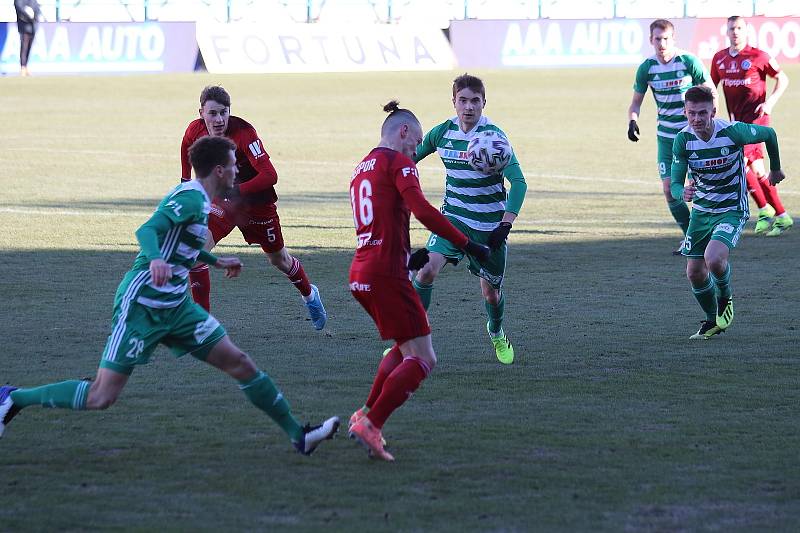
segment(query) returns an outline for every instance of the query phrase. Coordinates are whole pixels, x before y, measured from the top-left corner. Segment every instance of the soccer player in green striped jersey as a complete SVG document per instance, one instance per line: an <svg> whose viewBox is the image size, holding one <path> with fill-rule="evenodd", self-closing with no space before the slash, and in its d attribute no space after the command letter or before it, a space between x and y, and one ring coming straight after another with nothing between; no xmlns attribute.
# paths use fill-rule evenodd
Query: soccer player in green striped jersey
<svg viewBox="0 0 800 533"><path fill-rule="evenodd" d="M749 215L746 169L743 146L765 142L770 161L769 181L774 185L783 180L777 138L774 130L769 127L737 122L731 123L715 117L714 93L706 87L693 87L685 93L685 109L689 124L674 138L671 177L671 195L693 203L688 230L684 242L683 253L687 258L687 274L693 294L707 316L691 339L707 339L726 330L730 325L734 317L729 258L730 252L737 244ZM689 180L685 186L688 168Z"/></svg>
<svg viewBox="0 0 800 533"><path fill-rule="evenodd" d="M165 344L177 358L188 354L221 370L237 380L240 388L248 399L277 423L287 434L298 452L308 455L324 440L332 437L339 425L338 418L332 417L318 426L301 426L292 415L288 403L267 374L257 368L253 360L233 344L218 321L187 295L189 269L198 261L226 270L227 277L237 277L243 265L237 257L218 258L203 249L208 233L207 223L213 197L221 197L232 188L237 173L235 152L236 146L228 137L208 137L197 140L188 151L197 179L180 184L165 197L149 220L137 230L136 236L141 248L132 268L125 276L116 293L112 328L94 381L72 380L31 388L0 387L0 437L10 421L21 409L35 405L81 410L107 409L115 402L136 366L146 364L158 344Z"/></svg>
<svg viewBox="0 0 800 533"><path fill-rule="evenodd" d="M699 59L675 47L675 32L673 24L669 20L659 19L650 23L650 41L654 48L655 53L644 61L637 70L634 84L632 101L628 111L629 124L628 129L628 139L636 143L639 139L638 121L641 107L648 87L652 90L657 110L657 158L659 175L662 181L662 190L671 214L685 236L689 222L689 211L685 201L671 197L670 191L670 169L672 158L672 146L675 136L687 124L683 108L683 95L691 86L704 85L714 89L707 71ZM672 254L680 255L680 248Z"/></svg>
<svg viewBox="0 0 800 533"><path fill-rule="evenodd" d="M446 172L446 189L441 211L453 225L475 242L488 245L493 250L488 260L480 261L439 236L431 234L425 247L429 250L429 261L417 274L413 284L427 311L431 301L434 279L447 262L456 264L466 256L469 262L469 270L479 278L488 316L487 330L498 360L504 364L514 363L514 349L503 328L504 302L502 287L505 271L507 251L506 239L522 206L527 187L521 168L515 155L501 173L486 175L472 169L467 160L467 149L470 139L482 131L493 130L505 135L498 126L482 114L486 102L484 84L479 78L466 74L455 78L452 91L456 115L435 127L426 135L416 151L415 163L436 152L443 162ZM510 190L506 192L504 178L510 182Z"/></svg>

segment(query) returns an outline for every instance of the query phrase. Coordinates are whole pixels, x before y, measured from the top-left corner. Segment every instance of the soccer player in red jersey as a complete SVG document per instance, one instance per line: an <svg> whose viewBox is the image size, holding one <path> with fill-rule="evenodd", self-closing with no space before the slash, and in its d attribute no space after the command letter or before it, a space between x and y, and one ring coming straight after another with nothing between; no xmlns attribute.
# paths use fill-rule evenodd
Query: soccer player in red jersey
<svg viewBox="0 0 800 533"><path fill-rule="evenodd" d="M350 184L350 195L357 235L357 249L350 268L350 291L374 320L382 339L392 339L396 342L381 361L366 403L350 417L350 435L368 448L372 457L390 461L395 459L384 448L382 428L389 416L407 400L429 374L436 363L426 312L410 280L410 271L419 270L428 260L426 248L410 253L409 219L411 212L429 230L443 237L479 259L487 260L491 252L488 247L471 241L447 221L445 217L425 199L420 187L417 168L413 160L417 146L423 138L421 124L410 110L400 108L395 100L383 107L389 114L382 126L380 143L355 167Z"/></svg>
<svg viewBox="0 0 800 533"><path fill-rule="evenodd" d="M712 59L711 76L715 86L722 82L730 120L768 126L772 110L788 86L789 80L776 61L765 52L747 44L747 22L742 16L730 16L727 22L727 34L730 41L730 46L717 52ZM779 236L793 225L793 219L784 209L775 186L769 183L764 163L762 144L755 144L744 147L747 169L747 182L749 191L760 210L754 233L770 236ZM772 94L766 97L766 80L768 76L777 79Z"/></svg>
<svg viewBox="0 0 800 533"><path fill-rule="evenodd" d="M237 226L247 243L260 245L272 265L285 274L301 293L313 325L319 331L325 326L327 316L317 287L311 284L300 261L288 253L285 247L276 206L277 196L274 187L278 179L276 171L254 127L239 117L230 115L230 96L224 88L217 86L207 86L201 91L199 117L189 124L184 135L181 148L182 181L191 180L191 167L187 151L196 139L206 136L228 136L236 145L236 159L238 174L236 185L227 198L214 198L208 224L210 234L205 250L210 250ZM193 299L206 309L210 310L210 279L208 266L203 264L189 272Z"/></svg>

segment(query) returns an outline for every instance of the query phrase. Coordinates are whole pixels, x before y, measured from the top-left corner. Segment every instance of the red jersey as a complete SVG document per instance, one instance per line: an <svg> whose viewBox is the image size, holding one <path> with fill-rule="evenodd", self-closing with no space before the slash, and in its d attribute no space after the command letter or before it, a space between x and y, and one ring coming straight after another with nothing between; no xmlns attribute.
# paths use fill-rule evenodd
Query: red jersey
<svg viewBox="0 0 800 533"><path fill-rule="evenodd" d="M264 210L261 206L271 206L278 200L274 187L277 181L277 173L254 127L244 120L235 116L230 116L227 129L225 135L236 144L236 161L238 172L236 183L240 186L241 198L230 203L238 203L250 213L256 214ZM188 151L190 146L198 139L208 135L208 131L202 118L198 118L188 125L181 144L181 160L182 170L181 179L185 181L191 178L191 167Z"/></svg>
<svg viewBox="0 0 800 533"><path fill-rule="evenodd" d="M766 76L775 77L781 71L777 62L769 56L766 52L748 45L736 55L731 55L729 48L721 50L714 55L711 65L711 72L712 81L716 85L721 81L726 100L727 109L731 120L750 123L757 119L756 107L766 101Z"/></svg>
<svg viewBox="0 0 800 533"><path fill-rule="evenodd" d="M350 184L350 195L357 237L357 249L351 265L351 272L367 272L388 276L408 279L409 273L407 265L410 254L409 221L411 211L426 228L459 247L466 246L468 239L459 231L435 208L428 203L421 190L415 163L402 153L386 148L378 147L371 151L354 170Z"/></svg>

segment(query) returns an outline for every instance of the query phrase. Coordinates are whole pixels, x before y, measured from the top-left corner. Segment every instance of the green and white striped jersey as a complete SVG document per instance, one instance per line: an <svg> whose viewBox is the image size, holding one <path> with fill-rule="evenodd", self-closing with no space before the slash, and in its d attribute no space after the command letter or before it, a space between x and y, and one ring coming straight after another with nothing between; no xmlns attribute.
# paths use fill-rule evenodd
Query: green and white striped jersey
<svg viewBox="0 0 800 533"><path fill-rule="evenodd" d="M690 179L695 182L696 192L693 201L693 209L708 213L720 213L737 210L749 215L748 195L743 150L743 145L767 142L770 155L770 168L780 168L776 136L772 128L738 122L731 123L722 119L713 119L713 133L708 141L701 140L689 125L676 136L673 146L673 159L671 179L671 187L674 196L682 190L688 167Z"/></svg>
<svg viewBox="0 0 800 533"><path fill-rule="evenodd" d="M135 300L145 306L155 308L172 308L180 304L187 296L189 270L193 267L206 241L208 233L208 216L211 206L211 200L199 182L193 180L182 183L173 189L158 205L155 213L165 215L173 225L166 233L157 235L161 256L172 268L172 277L166 284L160 287L153 285L149 270L150 261L142 250L137 256L130 271L140 271L133 279L127 290L136 295Z"/></svg>
<svg viewBox="0 0 800 533"><path fill-rule="evenodd" d="M473 169L468 163L467 148L470 140L479 132L493 130L505 135L500 128L491 122L486 116L482 116L476 125L466 133L461 130L459 119L455 116L438 125L426 134L422 142L417 148L415 163L436 151L446 168L446 187L443 204L441 208L442 213L462 222L471 228L481 231L490 231L497 227L506 210L506 193L503 174L486 175ZM508 176L510 168L515 167L510 173L522 175L515 154L503 172Z"/></svg>
<svg viewBox="0 0 800 533"><path fill-rule="evenodd" d="M675 135L687 125L686 118L684 114L684 93L693 86L699 85L709 80L709 74L700 60L696 57L682 50L678 50L675 56L665 64L661 63L655 55L648 58L637 69L635 81L633 88L636 92L644 94L649 86L652 91L657 109L657 136L674 139Z"/></svg>

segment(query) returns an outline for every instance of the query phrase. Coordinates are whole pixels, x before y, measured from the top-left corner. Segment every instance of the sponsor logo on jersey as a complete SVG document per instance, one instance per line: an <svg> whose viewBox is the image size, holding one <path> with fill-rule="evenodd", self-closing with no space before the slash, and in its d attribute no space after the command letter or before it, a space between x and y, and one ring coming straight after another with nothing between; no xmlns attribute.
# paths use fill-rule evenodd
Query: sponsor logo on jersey
<svg viewBox="0 0 800 533"><path fill-rule="evenodd" d="M350 290L354 292L371 292L371 285L362 283L356 281L350 283Z"/></svg>
<svg viewBox="0 0 800 533"><path fill-rule="evenodd" d="M661 79L659 75L657 74L655 75L654 75L652 79L654 80L652 81L659 81Z"/></svg>
<svg viewBox="0 0 800 533"><path fill-rule="evenodd" d="M444 159L457 160L467 160L468 158L467 151L451 150L444 149L446 150L442 150L440 158Z"/></svg>
<svg viewBox="0 0 800 533"><path fill-rule="evenodd" d="M365 233L359 234L357 236L357 249L368 246L378 246L382 244L382 239L378 239L372 240L372 235L370 231Z"/></svg>
<svg viewBox="0 0 800 533"><path fill-rule="evenodd" d="M750 133L752 133L754 138L756 135L756 129L752 126L750 126Z"/></svg>
<svg viewBox="0 0 800 533"><path fill-rule="evenodd" d="M352 175L351 180L355 178L360 172L365 171L370 171L374 169L376 162L376 157L368 160L362 161L354 170Z"/></svg>
<svg viewBox="0 0 800 533"><path fill-rule="evenodd" d="M256 140L248 145L248 147L252 154L255 159L258 159L266 154L261 143L260 139L256 139Z"/></svg>
<svg viewBox="0 0 800 533"><path fill-rule="evenodd" d="M453 145L451 141L448 141L445 146L445 148L453 148Z"/></svg>
<svg viewBox="0 0 800 533"><path fill-rule="evenodd" d="M683 78L685 75L686 74L685 71L681 70L679 70L676 72L676 76L679 78Z"/></svg>
<svg viewBox="0 0 800 533"><path fill-rule="evenodd" d="M691 159L697 159L698 157L698 155L694 152L688 157Z"/></svg>
<svg viewBox="0 0 800 533"><path fill-rule="evenodd" d="M752 82L750 78L738 79L727 79L722 80L725 87L736 87L750 85Z"/></svg>
<svg viewBox="0 0 800 533"><path fill-rule="evenodd" d="M724 158L715 158L713 159L709 159L704 161L702 166L707 167L705 168L711 167L715 167L723 165L727 164L726 163L726 159Z"/></svg>
<svg viewBox="0 0 800 533"><path fill-rule="evenodd" d="M405 177L409 175L414 175L412 176L418 177L418 173L416 168L410 167L405 167L402 169L402 173L403 177Z"/></svg>
<svg viewBox="0 0 800 533"><path fill-rule="evenodd" d="M272 225L274 220L275 219L271 218L270 219L263 221L249 220L248 224L251 225L262 225L266 226L268 225Z"/></svg>
<svg viewBox="0 0 800 533"><path fill-rule="evenodd" d="M741 62L742 69L747 70L752 66L752 62L748 59L746 59Z"/></svg>

